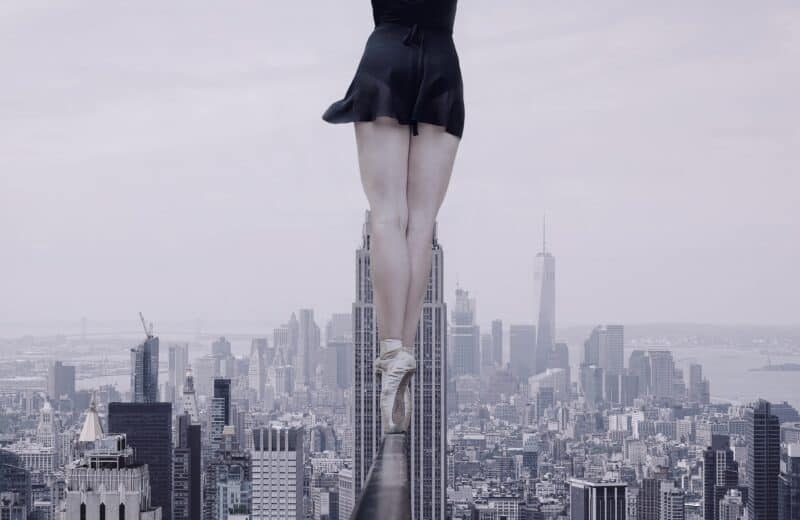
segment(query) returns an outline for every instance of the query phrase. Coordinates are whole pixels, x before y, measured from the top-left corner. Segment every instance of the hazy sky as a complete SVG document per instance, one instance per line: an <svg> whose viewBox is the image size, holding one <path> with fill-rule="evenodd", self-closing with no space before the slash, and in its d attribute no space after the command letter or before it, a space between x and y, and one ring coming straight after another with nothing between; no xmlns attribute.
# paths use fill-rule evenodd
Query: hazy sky
<svg viewBox="0 0 800 520"><path fill-rule="evenodd" d="M152 320L206 318L283 320L292 309L312 305L320 315L349 310L354 296L354 262L366 201L359 186L352 125L328 125L319 118L327 106L344 94L372 26L369 1L87 1L3 0L0 11L0 321L134 319L140 309ZM793 1L567 2L461 0L455 34L464 74L467 121L451 187L440 215L439 237L445 251L447 294L452 295L457 280L477 298L480 323L499 316L510 322L532 321L532 260L541 244L541 215L548 213L550 246L557 258L558 323L673 321L795 323L800 322L800 5Z"/></svg>

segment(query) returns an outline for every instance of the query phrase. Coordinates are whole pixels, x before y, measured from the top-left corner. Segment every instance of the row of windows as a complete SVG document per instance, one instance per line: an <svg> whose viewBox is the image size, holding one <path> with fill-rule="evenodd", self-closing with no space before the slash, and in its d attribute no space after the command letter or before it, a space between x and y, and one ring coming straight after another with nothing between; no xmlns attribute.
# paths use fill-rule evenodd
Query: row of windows
<svg viewBox="0 0 800 520"><path fill-rule="evenodd" d="M81 503L80 508L80 520L87 520L87 507L85 503ZM103 503L101 503L99 509L99 516L100 520L107 520L106 514L106 505ZM118 512L118 520L125 520L125 504L120 504ZM108 520L111 520L110 517Z"/></svg>

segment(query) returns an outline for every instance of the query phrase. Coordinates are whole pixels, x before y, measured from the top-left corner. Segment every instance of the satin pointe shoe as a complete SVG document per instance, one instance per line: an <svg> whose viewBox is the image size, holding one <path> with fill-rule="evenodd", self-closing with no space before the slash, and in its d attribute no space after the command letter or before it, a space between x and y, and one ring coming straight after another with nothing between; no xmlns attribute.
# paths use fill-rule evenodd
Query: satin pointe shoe
<svg viewBox="0 0 800 520"><path fill-rule="evenodd" d="M408 387L410 380L416 370L416 361L411 352L401 346L399 340L385 340L381 344L381 356L375 361L375 373L381 375L381 392L380 401L383 429L383 433L399 433L407 431L409 426L413 409L413 405Z"/></svg>

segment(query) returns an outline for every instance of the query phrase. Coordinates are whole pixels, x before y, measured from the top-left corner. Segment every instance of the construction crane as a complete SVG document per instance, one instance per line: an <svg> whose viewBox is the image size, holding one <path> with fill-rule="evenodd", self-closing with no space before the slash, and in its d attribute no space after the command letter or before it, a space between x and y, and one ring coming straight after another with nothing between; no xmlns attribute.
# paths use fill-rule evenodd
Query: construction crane
<svg viewBox="0 0 800 520"><path fill-rule="evenodd" d="M139 311L139 315L143 328L148 339L151 339L153 336L153 323L151 322L148 327L146 323L142 313L140 312Z"/></svg>

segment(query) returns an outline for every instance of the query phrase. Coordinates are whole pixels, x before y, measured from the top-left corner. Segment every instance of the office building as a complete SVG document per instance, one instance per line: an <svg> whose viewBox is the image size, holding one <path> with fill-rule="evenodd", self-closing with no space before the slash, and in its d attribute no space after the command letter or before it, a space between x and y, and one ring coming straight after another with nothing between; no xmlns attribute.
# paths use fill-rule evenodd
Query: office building
<svg viewBox="0 0 800 520"><path fill-rule="evenodd" d="M302 428L270 427L268 428L254 428L253 433L253 446L251 450L252 472L252 503L251 520L301 520L305 518L303 504L303 432Z"/></svg>
<svg viewBox="0 0 800 520"><path fill-rule="evenodd" d="M172 416L170 403L122 403L114 402L109 404L108 413L108 429L111 434L125 434L128 445L133 448L135 461L139 464L147 464L149 469L149 480L151 489L152 505L160 508L163 520L170 520L172 511Z"/></svg>
<svg viewBox="0 0 800 520"><path fill-rule="evenodd" d="M159 338L154 336L149 336L144 342L131 350L131 398L133 403L155 403L159 401L158 394L159 390L158 381L159 353Z"/></svg>
<svg viewBox="0 0 800 520"><path fill-rule="evenodd" d="M747 485L749 489L747 500L747 510L749 520L778 520L778 486L780 470L780 426L778 417L772 414L770 403L764 400L759 400L751 405L745 412L745 417L747 422L746 443L748 447L747 470Z"/></svg>
<svg viewBox="0 0 800 520"><path fill-rule="evenodd" d="M491 322L492 350L492 357L496 366L503 366L503 323L501 319L496 319Z"/></svg>
<svg viewBox="0 0 800 520"><path fill-rule="evenodd" d="M576 479L569 480L570 488L570 520L626 520L626 484L618 482L594 482Z"/></svg>
<svg viewBox="0 0 800 520"><path fill-rule="evenodd" d="M47 389L49 398L58 403L61 398L65 397L73 401L75 397L75 366L63 365L62 361L54 361L48 368L48 385Z"/></svg>
<svg viewBox="0 0 800 520"><path fill-rule="evenodd" d="M800 444L789 444L782 447L779 480L779 497L778 518L781 520L800 520Z"/></svg>
<svg viewBox="0 0 800 520"><path fill-rule="evenodd" d="M476 316L476 302L474 298L469 298L469 292L457 286L455 304L451 313L450 336L450 343L452 351L452 362L450 376L455 377L463 375L480 375L480 327L475 324Z"/></svg>
<svg viewBox="0 0 800 520"><path fill-rule="evenodd" d="M704 520L720 520L719 506L720 502L729 490L737 488L739 484L738 477L738 464L734 459L734 455L730 447L729 436L714 434L711 441L711 445L706 448L703 453L703 473L704 477L703 486Z"/></svg>
<svg viewBox="0 0 800 520"><path fill-rule="evenodd" d="M177 441L173 454L173 520L201 520L202 516L201 485L202 468L201 463L201 426L193 422L192 417L187 413L178 416L176 420Z"/></svg>
<svg viewBox="0 0 800 520"><path fill-rule="evenodd" d="M151 502L155 486L150 478L147 465L136 460L134 456L134 451L128 443L125 434L106 436L93 442L80 460L67 466L65 473L66 486L64 500L60 503L59 517L63 520L97 520L101 519L150 520L158 520L171 517L164 514L163 506Z"/></svg>
<svg viewBox="0 0 800 520"><path fill-rule="evenodd" d="M520 381L526 381L534 372L536 341L536 326L532 325L516 324L512 324L509 328L509 354L510 356L509 367L513 375Z"/></svg>

